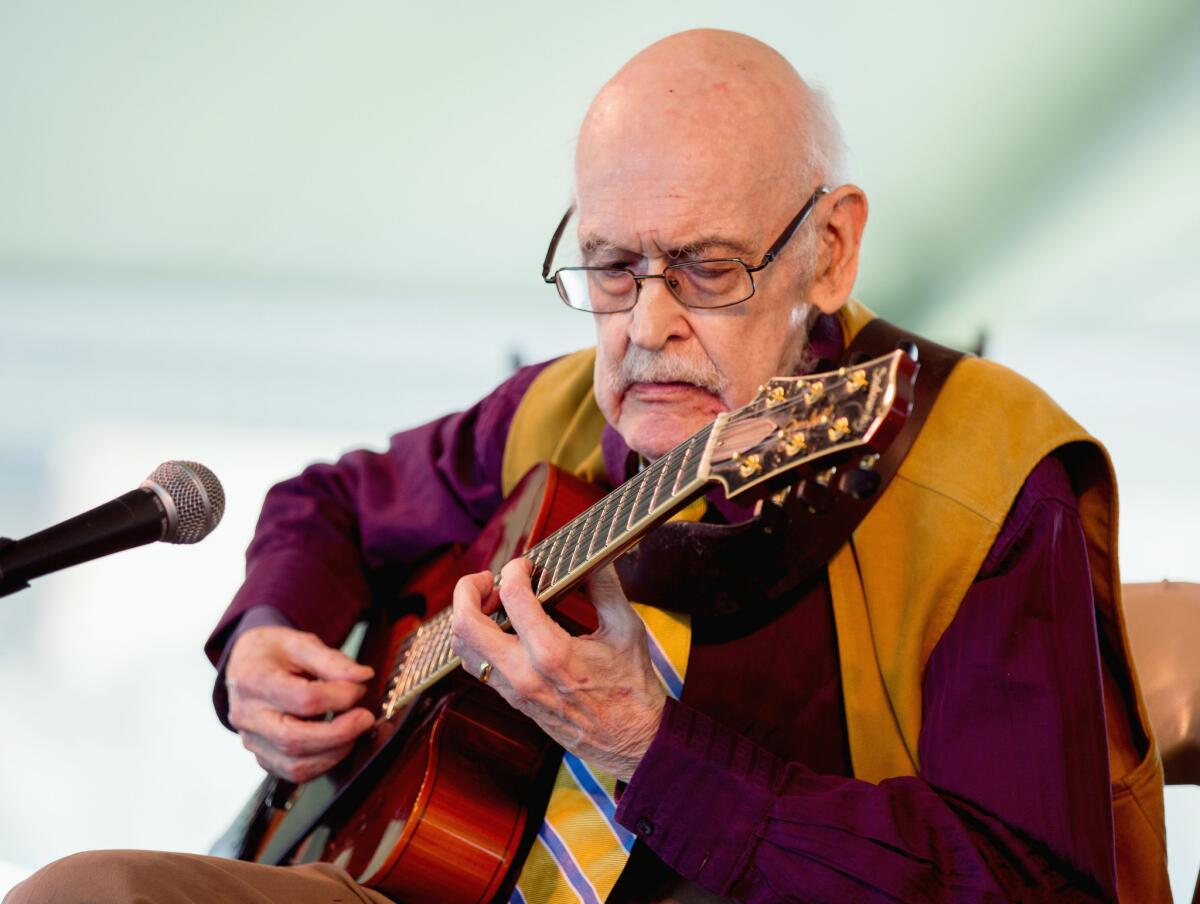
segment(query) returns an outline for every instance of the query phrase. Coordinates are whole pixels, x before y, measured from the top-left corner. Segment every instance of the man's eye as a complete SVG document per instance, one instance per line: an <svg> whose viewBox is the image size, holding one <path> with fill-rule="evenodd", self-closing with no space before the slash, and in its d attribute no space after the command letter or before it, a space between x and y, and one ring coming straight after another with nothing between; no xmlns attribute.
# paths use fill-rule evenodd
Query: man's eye
<svg viewBox="0 0 1200 904"><path fill-rule="evenodd" d="M739 264L727 261L698 261L683 265L679 268L690 277L703 280L709 280L725 278L735 275L741 268Z"/></svg>
<svg viewBox="0 0 1200 904"><path fill-rule="evenodd" d="M594 286L608 293L624 293L630 291L634 285L634 281L625 269L601 269L591 271L591 281Z"/></svg>

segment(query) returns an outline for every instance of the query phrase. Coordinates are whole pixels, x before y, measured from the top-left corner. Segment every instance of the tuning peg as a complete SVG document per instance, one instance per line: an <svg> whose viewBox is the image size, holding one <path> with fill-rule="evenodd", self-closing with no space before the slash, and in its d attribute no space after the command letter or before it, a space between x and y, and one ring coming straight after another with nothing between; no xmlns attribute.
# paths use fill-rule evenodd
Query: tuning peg
<svg viewBox="0 0 1200 904"><path fill-rule="evenodd" d="M824 514L833 506L833 495L827 485L821 483L818 479L806 478L799 483L796 490L796 497L804 503L813 514Z"/></svg>
<svg viewBox="0 0 1200 904"><path fill-rule="evenodd" d="M814 374L827 372L836 370L838 366L836 362L831 359L824 357L820 357L812 365L810 372Z"/></svg>
<svg viewBox="0 0 1200 904"><path fill-rule="evenodd" d="M787 526L788 516L784 508L793 488L789 486L778 491L768 498L759 499L754 508L754 517L758 519L761 529L769 535Z"/></svg>
<svg viewBox="0 0 1200 904"><path fill-rule="evenodd" d="M919 352L916 343L910 340L902 340L896 343L896 349L903 351L910 360L916 364L919 360Z"/></svg>
<svg viewBox="0 0 1200 904"><path fill-rule="evenodd" d="M859 467L845 471L840 479L839 487L842 492L856 499L862 499L870 497L878 491L881 481L878 471Z"/></svg>

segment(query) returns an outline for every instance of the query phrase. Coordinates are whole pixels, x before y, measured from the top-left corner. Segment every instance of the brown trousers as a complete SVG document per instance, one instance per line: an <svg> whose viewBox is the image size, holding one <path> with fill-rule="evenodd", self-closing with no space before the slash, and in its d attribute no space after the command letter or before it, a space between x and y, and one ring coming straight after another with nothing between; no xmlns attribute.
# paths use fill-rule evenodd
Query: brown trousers
<svg viewBox="0 0 1200 904"><path fill-rule="evenodd" d="M293 867L277 867L201 855L145 851L113 850L78 853L47 865L11 890L2 904L192 904L348 904L393 904L387 897L356 884L342 868L322 863Z"/></svg>
<svg viewBox="0 0 1200 904"><path fill-rule="evenodd" d="M0 904L393 904L391 899L356 884L345 870L323 862L295 867L278 867L201 855L135 850L110 850L79 853L49 864L12 889ZM735 904L731 899L719 898L690 882L681 882L669 896L659 899L656 904Z"/></svg>

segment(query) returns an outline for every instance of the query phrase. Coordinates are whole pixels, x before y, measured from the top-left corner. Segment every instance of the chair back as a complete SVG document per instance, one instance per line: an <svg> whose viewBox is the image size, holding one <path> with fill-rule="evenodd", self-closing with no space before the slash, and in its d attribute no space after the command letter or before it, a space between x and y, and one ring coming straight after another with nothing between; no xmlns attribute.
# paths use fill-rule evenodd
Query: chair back
<svg viewBox="0 0 1200 904"><path fill-rule="evenodd" d="M1166 783L1171 784L1200 784L1200 584L1164 581L1156 583L1123 585L1124 606L1132 651L1150 719L1162 756Z"/></svg>

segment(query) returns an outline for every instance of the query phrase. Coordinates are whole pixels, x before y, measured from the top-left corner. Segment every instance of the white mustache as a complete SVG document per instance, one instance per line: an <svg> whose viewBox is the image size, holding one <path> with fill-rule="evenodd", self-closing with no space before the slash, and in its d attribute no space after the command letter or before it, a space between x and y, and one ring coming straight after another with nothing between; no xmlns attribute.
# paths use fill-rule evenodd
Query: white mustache
<svg viewBox="0 0 1200 904"><path fill-rule="evenodd" d="M632 384L641 382L656 383L682 382L692 384L717 396L723 396L727 383L709 358L701 356L693 358L653 351L637 345L630 345L618 368L612 375L612 383L615 394L620 395Z"/></svg>

